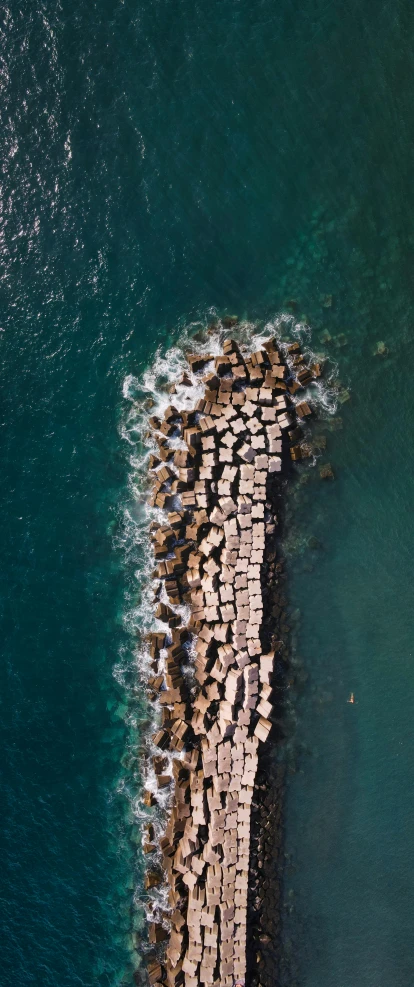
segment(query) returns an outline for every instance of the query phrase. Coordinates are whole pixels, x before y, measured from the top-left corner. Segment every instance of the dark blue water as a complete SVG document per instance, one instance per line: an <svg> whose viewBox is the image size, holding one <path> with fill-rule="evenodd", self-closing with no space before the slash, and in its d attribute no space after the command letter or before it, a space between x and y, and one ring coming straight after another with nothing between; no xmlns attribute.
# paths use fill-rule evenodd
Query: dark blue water
<svg viewBox="0 0 414 987"><path fill-rule="evenodd" d="M413 902L410 832L412 808L411 454L410 450L413 274L413 11L408 2L327 3L323 0L189 2L36 3L23 1L4 8L1 20L1 362L2 428L1 593L3 660L1 664L2 819L1 832L2 984L47 986L131 984L142 934L132 904L136 855L130 801L137 780L125 777L126 697L112 670L128 658L131 641L123 622L125 595L133 592L133 562L121 552L129 457L121 437L123 380L148 365L158 343L172 343L183 324L214 307L255 317L274 315L290 300L313 328L316 346L325 327L337 340L330 345L352 397L343 409L344 431L332 433L329 450L339 480L328 490L311 484L307 503L297 506L297 525L317 535L325 547L311 572L292 571L295 600L302 612L299 648L312 675L298 708L298 744L310 749L293 781L288 820L289 851L294 862L293 943L300 982L321 987L408 987L413 977L408 916ZM310 701L321 689L332 694L327 716ZM371 354L382 339L391 352L384 360ZM358 694L358 706L345 705L351 688ZM332 308L322 305L325 294L333 294Z"/></svg>

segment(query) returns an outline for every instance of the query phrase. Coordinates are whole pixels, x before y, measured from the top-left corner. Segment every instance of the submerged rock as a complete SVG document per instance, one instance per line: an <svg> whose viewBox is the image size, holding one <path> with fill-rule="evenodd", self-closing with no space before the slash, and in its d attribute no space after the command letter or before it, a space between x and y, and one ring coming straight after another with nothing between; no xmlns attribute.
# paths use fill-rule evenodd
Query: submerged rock
<svg viewBox="0 0 414 987"><path fill-rule="evenodd" d="M379 341L376 345L376 347L373 353L374 356L383 356L388 355L389 351L389 350L384 341Z"/></svg>
<svg viewBox="0 0 414 987"><path fill-rule="evenodd" d="M192 337L192 339L197 342L204 343L206 340L206 334L205 330L201 329L200 328Z"/></svg>
<svg viewBox="0 0 414 987"><path fill-rule="evenodd" d="M325 449L327 444L327 440L326 436L322 434L319 434L314 436L312 444L312 449L315 451L321 451Z"/></svg>
<svg viewBox="0 0 414 987"><path fill-rule="evenodd" d="M322 465L319 470L319 472L321 479L334 479L334 474L330 463L329 463Z"/></svg>
<svg viewBox="0 0 414 987"><path fill-rule="evenodd" d="M341 348L347 345L348 344L348 340L347 336L343 333L340 333L334 340L336 346Z"/></svg>
<svg viewBox="0 0 414 987"><path fill-rule="evenodd" d="M328 427L330 431L337 431L343 428L343 420L339 417L335 417L330 419L327 422L327 427Z"/></svg>
<svg viewBox="0 0 414 987"><path fill-rule="evenodd" d="M332 337L328 330L324 329L321 335L321 340L324 344L328 344L332 341Z"/></svg>

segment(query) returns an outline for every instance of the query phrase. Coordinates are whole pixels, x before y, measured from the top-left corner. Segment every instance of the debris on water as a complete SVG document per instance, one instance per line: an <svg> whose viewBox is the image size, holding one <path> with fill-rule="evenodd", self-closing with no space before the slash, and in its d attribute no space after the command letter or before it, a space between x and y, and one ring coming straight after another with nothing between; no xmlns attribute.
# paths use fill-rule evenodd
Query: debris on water
<svg viewBox="0 0 414 987"><path fill-rule="evenodd" d="M389 351L389 350L384 341L380 341L376 343L376 348L374 351L373 355L376 356L383 356L388 355Z"/></svg>
<svg viewBox="0 0 414 987"><path fill-rule="evenodd" d="M320 295L320 300L322 307L327 308L331 308L333 303L333 295L331 294Z"/></svg>

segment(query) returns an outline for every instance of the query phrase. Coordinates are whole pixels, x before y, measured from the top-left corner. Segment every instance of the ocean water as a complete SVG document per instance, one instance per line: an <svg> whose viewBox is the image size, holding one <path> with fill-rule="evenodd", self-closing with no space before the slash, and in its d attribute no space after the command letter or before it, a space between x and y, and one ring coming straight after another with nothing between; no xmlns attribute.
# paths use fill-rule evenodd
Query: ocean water
<svg viewBox="0 0 414 987"><path fill-rule="evenodd" d="M409 984L412 978L410 916L413 902L412 781L413 618L407 574L413 549L408 490L413 463L405 442L412 403L403 393L397 407L388 415L380 395L396 392L408 345L389 335L390 355L381 359L365 347L366 374L363 385L352 367L352 353L338 361L346 367L352 398L340 411L344 429L332 432L324 428L328 446L322 458L332 464L336 480L324 485L315 471L306 485L293 491L290 569L291 603L301 609L294 640L297 681L293 689L292 734L288 742L291 771L286 812L285 945L290 982L310 985ZM353 691L356 703L347 703Z"/></svg>
<svg viewBox="0 0 414 987"><path fill-rule="evenodd" d="M291 489L286 535L292 608L299 611L287 746L291 763L286 822L285 940L286 978L307 987L407 987L412 981L413 955L410 916L413 905L412 826L413 751L411 367L413 363L413 8L408 2L311 0L191 2L158 0L89 2L7 3L1 14L1 289L0 352L2 409L1 599L3 652L0 673L2 774L1 869L2 985L55 987L131 985L143 949L142 910L133 902L141 874L135 806L140 783L137 756L147 714L138 682L132 619L142 549L130 540L141 509L133 489L125 383L150 367L158 346L171 347L187 324L208 318L212 309L266 321L287 310L310 325L313 349L329 354L350 397L338 410L343 428L324 427L335 481L322 484L316 467ZM373 355L382 340L389 352Z"/></svg>

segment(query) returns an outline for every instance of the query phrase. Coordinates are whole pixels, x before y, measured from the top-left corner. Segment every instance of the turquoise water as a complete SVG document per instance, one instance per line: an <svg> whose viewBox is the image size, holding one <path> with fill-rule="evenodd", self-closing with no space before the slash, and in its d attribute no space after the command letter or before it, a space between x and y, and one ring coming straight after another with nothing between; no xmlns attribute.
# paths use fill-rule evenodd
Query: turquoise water
<svg viewBox="0 0 414 987"><path fill-rule="evenodd" d="M302 547L291 561L292 595L302 610L296 648L309 676L296 709L299 718L292 746L299 754L290 785L286 825L288 862L286 887L288 907L294 906L285 930L297 952L293 964L300 983L309 985L408 984L412 982L411 912L414 894L412 828L414 770L412 761L413 647L414 624L409 574L414 547L409 490L414 458L406 440L412 408L409 392L399 386L403 365L409 371L412 358L402 337L389 333L390 356L381 358L365 352L366 375L363 392L350 353L339 360L347 369L353 397L342 410L344 429L327 435L327 452L336 474L335 482L318 490L319 477L312 478L295 516L300 532L318 538L319 548ZM346 703L352 691L355 695L355 705Z"/></svg>
<svg viewBox="0 0 414 987"><path fill-rule="evenodd" d="M294 503L292 545L313 534L323 547L291 552L291 601L301 612L297 649L310 676L294 706L296 719L287 818L289 864L285 934L294 957L293 977L311 987L404 987L413 980L409 919L413 898L410 828L412 814L411 419L413 204L413 10L408 3L317 1L181 3L33 3L9 4L2 16L1 325L3 511L1 718L3 805L1 835L2 983L54 986L131 984L142 938L131 895L138 879L132 807L138 784L137 763L129 757L144 713L131 691L133 668L131 636L124 617L135 591L135 558L125 526L125 505L129 503L130 450L122 437L126 411L122 389L127 375L142 373L160 343L171 345L183 325L215 308L255 317L274 317L290 299L312 327L314 347L320 349L322 329L348 340L329 345L351 398L342 408L343 430L329 433L327 453L337 477L331 485L311 480ZM388 357L372 356L380 339L390 348ZM135 723L128 719L127 699L137 710ZM320 296L333 295L332 307L325 308ZM358 703L346 705L351 689Z"/></svg>

